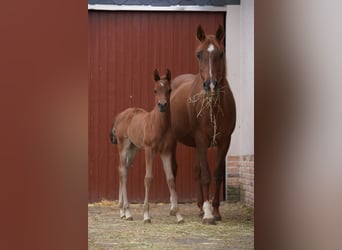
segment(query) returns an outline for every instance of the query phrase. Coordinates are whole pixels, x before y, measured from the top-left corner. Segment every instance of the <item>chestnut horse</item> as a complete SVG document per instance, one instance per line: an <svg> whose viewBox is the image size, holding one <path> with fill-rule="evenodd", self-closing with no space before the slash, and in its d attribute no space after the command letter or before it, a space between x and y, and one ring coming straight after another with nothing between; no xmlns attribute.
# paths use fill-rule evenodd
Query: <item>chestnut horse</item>
<svg viewBox="0 0 342 250"><path fill-rule="evenodd" d="M194 179L196 183L197 191L197 202L203 216L202 222L208 224L215 224L215 220L221 220L221 216L219 212L220 195L220 191L225 175L225 158L230 145L231 135L235 127L236 119L236 110L234 98L226 77L226 60L223 42L224 38L224 31L221 25L218 28L215 35L206 35L200 24L197 30L197 37L199 41L199 45L196 51L196 55L199 63L199 71L198 75L188 74L181 75L172 80L171 107L171 126L176 139L183 144L195 148L195 152ZM213 210L209 200L209 186L211 178L207 157L207 153L208 147L217 146L216 163L214 177L216 182L213 201L212 200ZM174 174L177 170L176 163L173 167Z"/></svg>
<svg viewBox="0 0 342 250"><path fill-rule="evenodd" d="M159 153L162 161L170 193L171 209L170 214L175 215L178 223L184 221L178 210L177 200L177 196L175 188L174 176L172 171L171 162L172 157L170 149L167 143L172 133L170 127L170 105L169 107L171 87L170 85L171 77L171 73L168 69L165 76L160 77L158 71L155 69L154 74L155 85L154 89L155 97L155 107L150 113L140 108L129 108L117 115L110 134L111 142L118 145L119 159L120 160L119 167L119 197L120 217L128 220L132 220L132 216L130 212L126 185L128 172L134 159L138 149L145 149L145 158L146 170L144 183L145 187L144 214L144 222L151 222L149 211L149 192L153 177L152 168L152 164L156 154Z"/></svg>

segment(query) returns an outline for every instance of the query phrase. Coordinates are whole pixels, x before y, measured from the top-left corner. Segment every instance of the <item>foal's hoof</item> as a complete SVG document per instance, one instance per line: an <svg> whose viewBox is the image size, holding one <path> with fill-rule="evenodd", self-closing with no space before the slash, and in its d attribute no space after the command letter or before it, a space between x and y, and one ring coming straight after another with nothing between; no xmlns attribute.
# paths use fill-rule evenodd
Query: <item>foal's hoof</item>
<svg viewBox="0 0 342 250"><path fill-rule="evenodd" d="M133 218L132 217L128 217L127 216L126 221L133 221Z"/></svg>
<svg viewBox="0 0 342 250"><path fill-rule="evenodd" d="M171 210L170 209L170 214L169 212L170 216L176 216L177 211Z"/></svg>
<svg viewBox="0 0 342 250"><path fill-rule="evenodd" d="M145 221L144 219L144 224L151 224L151 219L146 219Z"/></svg>
<svg viewBox="0 0 342 250"><path fill-rule="evenodd" d="M215 219L213 218L204 218L206 219L202 219L202 224L211 225L216 225Z"/></svg>
<svg viewBox="0 0 342 250"><path fill-rule="evenodd" d="M125 215L121 216L120 217L121 221L122 220L126 219Z"/></svg>
<svg viewBox="0 0 342 250"><path fill-rule="evenodd" d="M183 218L179 220L178 219L177 224L184 224L185 222L185 220Z"/></svg>

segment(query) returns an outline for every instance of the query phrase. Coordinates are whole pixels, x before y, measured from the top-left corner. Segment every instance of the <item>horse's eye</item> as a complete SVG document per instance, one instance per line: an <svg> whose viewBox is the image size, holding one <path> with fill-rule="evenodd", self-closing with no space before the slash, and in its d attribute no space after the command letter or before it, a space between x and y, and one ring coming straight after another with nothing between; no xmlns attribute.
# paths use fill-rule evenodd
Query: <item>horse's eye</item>
<svg viewBox="0 0 342 250"><path fill-rule="evenodd" d="M222 58L224 54L224 52L220 52L219 56L221 57L219 58Z"/></svg>
<svg viewBox="0 0 342 250"><path fill-rule="evenodd" d="M170 94L171 93L171 89L169 89L168 93Z"/></svg>
<svg viewBox="0 0 342 250"><path fill-rule="evenodd" d="M200 59L202 58L202 51L200 51L196 53L197 58Z"/></svg>
<svg viewBox="0 0 342 250"><path fill-rule="evenodd" d="M157 94L157 90L155 88L154 90L154 94Z"/></svg>

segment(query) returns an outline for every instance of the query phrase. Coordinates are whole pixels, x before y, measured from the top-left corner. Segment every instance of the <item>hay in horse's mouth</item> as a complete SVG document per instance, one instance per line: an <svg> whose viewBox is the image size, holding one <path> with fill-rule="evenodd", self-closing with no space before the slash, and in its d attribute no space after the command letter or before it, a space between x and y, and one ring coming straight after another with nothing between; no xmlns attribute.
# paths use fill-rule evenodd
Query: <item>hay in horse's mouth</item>
<svg viewBox="0 0 342 250"><path fill-rule="evenodd" d="M204 110L208 109L209 107L210 115L210 121L214 130L210 146L216 146L217 144L216 138L220 133L217 132L217 117L219 112L221 112L223 116L224 115L221 107L220 106L220 96L219 92L221 92L220 88L217 92L213 93L211 92L207 92L204 90L190 97L189 98L189 103L195 103L201 100L202 100L200 109L196 117L198 118ZM216 106L218 108L216 114L214 114L214 110L212 109Z"/></svg>

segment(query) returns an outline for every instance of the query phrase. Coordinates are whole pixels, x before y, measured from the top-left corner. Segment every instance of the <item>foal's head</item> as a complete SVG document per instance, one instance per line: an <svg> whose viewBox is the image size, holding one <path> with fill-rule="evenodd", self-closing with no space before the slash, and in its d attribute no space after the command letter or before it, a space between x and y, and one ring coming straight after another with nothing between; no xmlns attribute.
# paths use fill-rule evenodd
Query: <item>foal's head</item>
<svg viewBox="0 0 342 250"><path fill-rule="evenodd" d="M160 76L158 71L159 70L155 69L154 74L155 86L154 91L155 95L155 99L156 105L157 105L160 112L165 112L168 110L170 99L171 88L170 84L171 80L171 73L169 69L166 70L166 74L164 76Z"/></svg>
<svg viewBox="0 0 342 250"><path fill-rule="evenodd" d="M200 43L196 51L196 55L198 59L199 63L199 67L200 75L203 81L203 87L205 91L213 93L217 92L222 81L225 77L226 69L225 56L223 43L224 33L223 27L220 25L217 30L215 35L206 35L201 25L199 25L197 31L197 37Z"/></svg>

